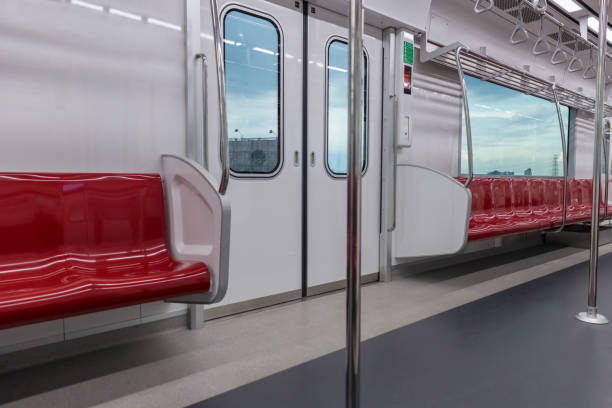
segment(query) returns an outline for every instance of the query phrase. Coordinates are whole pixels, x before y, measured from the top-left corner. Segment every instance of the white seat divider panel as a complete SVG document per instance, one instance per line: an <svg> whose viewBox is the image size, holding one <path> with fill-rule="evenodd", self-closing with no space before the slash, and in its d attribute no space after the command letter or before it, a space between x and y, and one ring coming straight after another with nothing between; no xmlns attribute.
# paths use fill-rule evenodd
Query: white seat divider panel
<svg viewBox="0 0 612 408"><path fill-rule="evenodd" d="M399 258L408 258L447 255L456 253L462 250L467 242L471 202L471 192L456 180L451 177L431 169L419 166L409 165L397 165L396 228L394 234L394 257Z"/></svg>
<svg viewBox="0 0 612 408"><path fill-rule="evenodd" d="M180 303L209 304L221 301L225 295L228 283L229 254L231 213L228 197L220 195L217 189L218 184L206 170L192 160L172 155L162 155L162 163L168 228L169 246L174 259L178 261L198 261L206 264L211 274L211 286L209 292L186 296L168 301Z"/></svg>

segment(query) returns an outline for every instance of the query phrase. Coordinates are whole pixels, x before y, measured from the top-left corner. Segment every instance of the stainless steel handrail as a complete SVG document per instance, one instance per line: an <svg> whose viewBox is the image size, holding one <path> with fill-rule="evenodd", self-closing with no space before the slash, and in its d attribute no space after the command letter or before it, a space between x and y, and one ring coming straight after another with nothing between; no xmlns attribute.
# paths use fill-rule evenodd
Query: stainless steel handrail
<svg viewBox="0 0 612 408"><path fill-rule="evenodd" d="M398 137L398 133L397 129L394 129L393 148L393 178L392 211L392 223L391 227L387 229L387 232L392 232L396 229L397 221L397 155L399 150L397 145ZM399 104L398 97L394 95L394 124L398 125L399 111Z"/></svg>
<svg viewBox="0 0 612 408"><path fill-rule="evenodd" d="M203 101L202 110L202 119L203 125L202 129L203 147L203 167L208 171L208 162L207 158L208 144L208 113L207 104L208 98L207 75L207 64L208 64L206 55L202 53L198 53L196 56L196 60L201 60L202 68L202 103Z"/></svg>
<svg viewBox="0 0 612 408"><path fill-rule="evenodd" d="M558 119L560 130L562 142L563 166L563 204L562 225L557 229L552 232L561 232L565 227L567 220L567 195L568 173L569 166L568 159L568 151L566 143L566 136L564 123L556 88L556 83L551 86L554 97L554 101L557 112Z"/></svg>
<svg viewBox="0 0 612 408"><path fill-rule="evenodd" d="M465 120L468 161L468 177L464 185L467 189L473 180L473 160L472 141L471 126L467 90L466 83L461 61L461 51L468 48L459 45L455 52L455 56L460 83L462 91L463 103L463 107Z"/></svg>
<svg viewBox="0 0 612 408"><path fill-rule="evenodd" d="M228 130L226 105L225 76L224 49L223 40L220 27L220 22L218 10L217 0L210 0L212 18L212 22L215 50L215 55L217 74L218 95L220 136L221 177L219 192L222 196L226 193L230 176L229 159L229 153Z"/></svg>
<svg viewBox="0 0 612 408"><path fill-rule="evenodd" d="M465 73L478 78L491 78L490 81L523 92L536 91L532 93L551 102L554 98L550 89L553 82L535 76L526 71L520 71L516 68L484 54L465 50L462 54L462 64ZM594 100L576 92L560 87L556 87L561 104L594 113ZM441 48L431 53L429 60L456 69L455 51L457 46L464 45L455 43L445 47L434 41L428 42ZM612 117L612 106L606 105L606 114ZM426 43L422 39L421 48Z"/></svg>

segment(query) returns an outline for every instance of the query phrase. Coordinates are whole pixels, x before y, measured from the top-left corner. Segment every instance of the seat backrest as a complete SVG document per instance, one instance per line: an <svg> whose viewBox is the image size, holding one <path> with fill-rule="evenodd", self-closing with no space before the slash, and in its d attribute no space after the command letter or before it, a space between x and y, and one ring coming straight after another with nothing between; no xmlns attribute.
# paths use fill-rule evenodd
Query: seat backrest
<svg viewBox="0 0 612 408"><path fill-rule="evenodd" d="M472 202L471 215L493 215L493 198L490 180L490 178L474 178L469 187L472 194ZM463 178L458 180L463 184Z"/></svg>
<svg viewBox="0 0 612 408"><path fill-rule="evenodd" d="M123 254L127 253L152 254L156 251L166 250L164 201L161 176L152 174L32 174L0 173L0 256L4 260L17 259L21 261L38 260L63 254L73 254L91 257L102 256L109 259L116 252Z"/></svg>
<svg viewBox="0 0 612 408"><path fill-rule="evenodd" d="M492 178L493 205L495 209L495 213L498 215L508 215L512 213L512 205L513 201L511 183L511 179L507 178Z"/></svg>
<svg viewBox="0 0 612 408"><path fill-rule="evenodd" d="M512 207L516 213L520 214L531 213L531 180L527 178L517 178L512 180L511 179L512 195Z"/></svg>

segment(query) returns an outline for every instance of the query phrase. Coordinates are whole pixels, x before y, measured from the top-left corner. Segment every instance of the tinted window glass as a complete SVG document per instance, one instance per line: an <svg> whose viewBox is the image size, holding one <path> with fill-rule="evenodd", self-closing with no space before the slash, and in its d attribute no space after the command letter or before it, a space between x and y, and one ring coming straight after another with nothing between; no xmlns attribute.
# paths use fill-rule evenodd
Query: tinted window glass
<svg viewBox="0 0 612 408"><path fill-rule="evenodd" d="M348 47L346 43L335 39L329 44L328 51L327 82L327 147L327 166L330 172L336 175L346 175L347 169L348 99ZM364 54L362 85L362 102L364 108L362 126L362 169L365 169L367 135L366 116L367 110L366 106L367 100L366 96L367 60Z"/></svg>
<svg viewBox="0 0 612 408"><path fill-rule="evenodd" d="M472 129L474 174L485 175L521 175L544 176L563 176L562 145L556 105L549 101L472 77L466 76L466 81ZM467 151L465 133L465 123L463 123L461 170L463 174L467 174ZM561 106L562 114L567 137L569 120L569 108Z"/></svg>
<svg viewBox="0 0 612 408"><path fill-rule="evenodd" d="M227 13L224 24L225 34L226 93L229 136L230 168L237 173L273 173L280 163L280 36L277 27L269 20L239 11L234 10Z"/></svg>

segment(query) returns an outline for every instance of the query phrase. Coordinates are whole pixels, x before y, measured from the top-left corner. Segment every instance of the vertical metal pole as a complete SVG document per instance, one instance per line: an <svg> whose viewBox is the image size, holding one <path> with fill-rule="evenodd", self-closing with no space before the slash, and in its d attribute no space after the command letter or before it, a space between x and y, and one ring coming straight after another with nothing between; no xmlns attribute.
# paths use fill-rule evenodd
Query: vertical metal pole
<svg viewBox="0 0 612 408"><path fill-rule="evenodd" d="M591 238L589 279L588 302L587 311L579 313L576 317L580 320L588 323L597 324L603 324L608 323L608 319L597 312L597 284L599 237L600 209L601 188L600 184L601 178L601 162L603 131L604 105L606 72L605 71L605 64L607 48L607 38L606 40L607 24L608 0L599 0L599 54L597 70L595 128L593 179L592 209L591 224Z"/></svg>
<svg viewBox="0 0 612 408"><path fill-rule="evenodd" d="M350 0L349 21L349 61L348 84L348 152L347 185L347 282L346 317L346 408L359 408L360 398L360 346L361 336L360 325L361 321L360 300L361 290L360 284L361 262L361 161L362 150L361 141L361 134L363 126L363 113L361 95L361 89L363 50L362 42L363 30L363 15L362 0Z"/></svg>

